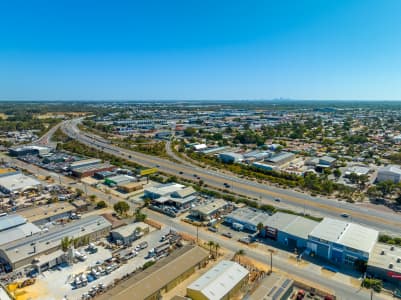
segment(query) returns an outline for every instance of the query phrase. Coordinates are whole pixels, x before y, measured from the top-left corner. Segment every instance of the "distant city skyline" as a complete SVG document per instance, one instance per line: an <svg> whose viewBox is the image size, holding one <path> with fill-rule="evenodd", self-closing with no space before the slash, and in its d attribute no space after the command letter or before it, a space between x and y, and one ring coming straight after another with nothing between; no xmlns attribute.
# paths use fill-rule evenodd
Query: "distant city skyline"
<svg viewBox="0 0 401 300"><path fill-rule="evenodd" d="M399 20L400 0L347 0L329 1L313 0L293 1L289 0L275 1L266 0L248 1L209 0L135 1L29 1L2 1L0 7L0 100L110 100L114 101L147 100L266 100L279 98L301 100L401 100L401 24Z"/></svg>

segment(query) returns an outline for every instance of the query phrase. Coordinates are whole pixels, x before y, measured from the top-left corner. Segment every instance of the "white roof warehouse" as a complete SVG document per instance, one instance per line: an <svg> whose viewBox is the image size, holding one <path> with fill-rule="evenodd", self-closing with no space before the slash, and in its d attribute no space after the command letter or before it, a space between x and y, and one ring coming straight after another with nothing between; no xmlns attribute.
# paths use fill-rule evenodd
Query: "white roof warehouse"
<svg viewBox="0 0 401 300"><path fill-rule="evenodd" d="M190 298L195 300L200 299L216 300L223 299L230 299L243 285L247 283L249 271L237 263L235 262L223 260L207 272L194 282L187 287L187 293Z"/></svg>
<svg viewBox="0 0 401 300"><path fill-rule="evenodd" d="M18 174L12 174L8 176L6 176L0 177L0 189L2 192L7 194L14 193L22 192L31 189L36 189L40 188L42 184L37 180L31 177L25 175L21 173L16 173Z"/></svg>

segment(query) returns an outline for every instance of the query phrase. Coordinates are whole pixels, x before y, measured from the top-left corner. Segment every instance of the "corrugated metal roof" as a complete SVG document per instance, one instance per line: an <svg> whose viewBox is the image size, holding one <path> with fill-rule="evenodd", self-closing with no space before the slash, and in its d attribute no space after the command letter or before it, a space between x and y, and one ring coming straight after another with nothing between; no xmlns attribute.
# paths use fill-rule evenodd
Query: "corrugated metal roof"
<svg viewBox="0 0 401 300"><path fill-rule="evenodd" d="M15 227L23 224L26 223L26 219L19 215L15 215L7 215L0 217L0 231L3 231L13 227Z"/></svg>
<svg viewBox="0 0 401 300"><path fill-rule="evenodd" d="M207 299L214 300L222 299L226 295L240 282L249 275L249 271L237 263L235 262L223 260L207 272L194 282L188 286L187 290L192 290L197 291L203 294Z"/></svg>

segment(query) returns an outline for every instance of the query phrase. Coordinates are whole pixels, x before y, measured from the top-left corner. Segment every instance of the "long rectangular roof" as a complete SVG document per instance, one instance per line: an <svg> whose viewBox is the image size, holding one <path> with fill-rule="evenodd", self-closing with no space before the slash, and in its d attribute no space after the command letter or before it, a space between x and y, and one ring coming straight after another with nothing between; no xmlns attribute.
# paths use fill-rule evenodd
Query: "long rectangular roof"
<svg viewBox="0 0 401 300"><path fill-rule="evenodd" d="M217 300L221 299L226 295L240 282L249 275L249 271L237 263L236 262L224 260L222 261L207 272L194 282L187 287L187 289L197 291L203 294L208 299L213 300Z"/></svg>
<svg viewBox="0 0 401 300"><path fill-rule="evenodd" d="M37 226L31 223L26 223L0 232L0 245L2 245L19 239L24 238L37 233L41 231Z"/></svg>
<svg viewBox="0 0 401 300"><path fill-rule="evenodd" d="M59 226L46 232L41 232L28 237L11 242L0 246L0 250L4 251L11 263L37 255L60 245L61 239L67 236L70 237L75 238L110 227L111 227L111 223L101 216L94 215L67 224L62 226ZM36 248L36 252L33 252L33 244Z"/></svg>
<svg viewBox="0 0 401 300"><path fill-rule="evenodd" d="M134 294L136 299L145 299L154 294L159 290L178 277L207 258L209 253L197 246L188 245L171 253L168 257L156 262L156 264L125 281L121 282L105 293L99 296L98 300L132 300Z"/></svg>
<svg viewBox="0 0 401 300"><path fill-rule="evenodd" d="M68 202L63 201L65 202L58 202L50 204L45 205L37 206L19 211L19 214L24 217L30 222L34 222L57 215L70 212L75 210L74 206Z"/></svg>

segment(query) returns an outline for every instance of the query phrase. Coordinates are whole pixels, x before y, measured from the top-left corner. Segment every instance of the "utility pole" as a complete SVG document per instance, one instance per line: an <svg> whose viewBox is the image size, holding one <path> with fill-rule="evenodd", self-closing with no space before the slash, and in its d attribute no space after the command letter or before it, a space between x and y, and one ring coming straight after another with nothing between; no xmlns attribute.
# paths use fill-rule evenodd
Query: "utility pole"
<svg viewBox="0 0 401 300"><path fill-rule="evenodd" d="M273 271L273 256L274 250L272 249L268 249L268 251L270 254L270 273L269 273L270 275Z"/></svg>
<svg viewBox="0 0 401 300"><path fill-rule="evenodd" d="M196 236L196 240L198 246L199 244L199 225L196 225L197 231Z"/></svg>

